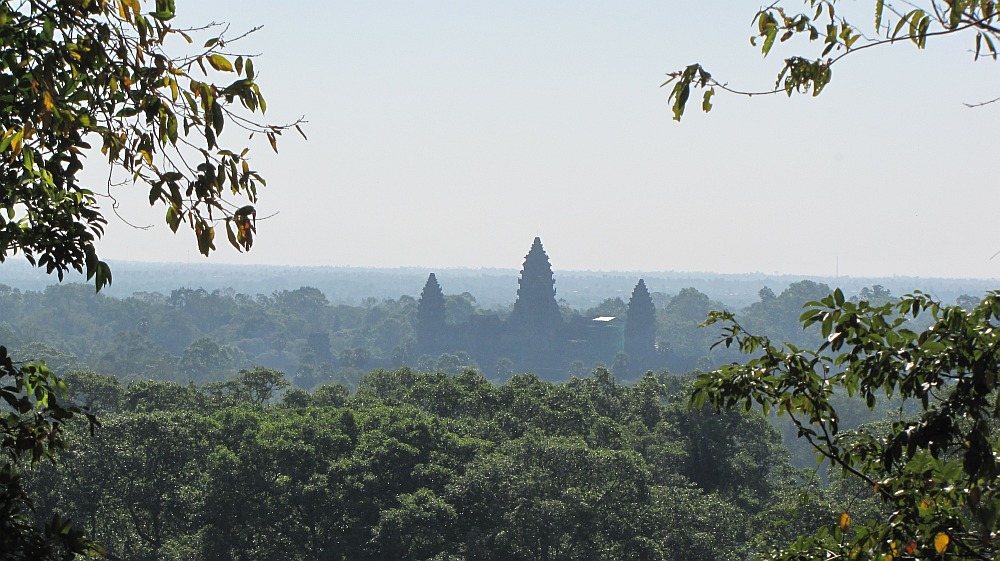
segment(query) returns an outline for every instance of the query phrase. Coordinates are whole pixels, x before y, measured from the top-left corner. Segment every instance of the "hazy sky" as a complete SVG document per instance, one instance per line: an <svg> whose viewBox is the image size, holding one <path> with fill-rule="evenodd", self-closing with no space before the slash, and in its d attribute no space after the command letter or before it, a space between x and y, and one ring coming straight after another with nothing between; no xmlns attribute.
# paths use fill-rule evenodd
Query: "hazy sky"
<svg viewBox="0 0 1000 561"><path fill-rule="evenodd" d="M734 86L760 90L772 86L784 49L764 60L748 40L757 3L718 0L708 2L556 1L453 2L178 0L186 21L232 21L231 36L258 23L265 27L232 50L263 53L255 63L272 120L282 122L305 114L308 141L286 135L275 158L264 144L255 145L255 165L269 181L261 196L259 237L249 256L222 247L211 259L217 262L352 266L519 267L535 235L540 235L555 269L752 272L868 276L1000 277L1000 234L995 227L1000 190L991 168L1000 104L972 110L961 105L1000 96L997 62L971 62L972 39L932 41L925 52L906 44L854 55L834 67L834 81L820 97L716 98L716 108L706 116L693 105L682 123L672 122L663 74L697 61ZM199 262L192 234L171 238L158 210L149 213L143 189L115 191L129 222L157 225L148 231L133 230L114 218L100 249L105 259ZM872 0L840 1L869 25ZM237 134L223 134L228 143L243 142Z"/></svg>

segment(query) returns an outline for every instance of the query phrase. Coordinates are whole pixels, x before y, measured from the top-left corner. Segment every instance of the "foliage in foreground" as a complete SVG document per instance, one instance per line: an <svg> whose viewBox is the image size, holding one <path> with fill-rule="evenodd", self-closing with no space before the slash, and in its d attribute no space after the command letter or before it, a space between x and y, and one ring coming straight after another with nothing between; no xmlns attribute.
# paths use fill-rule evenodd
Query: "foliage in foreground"
<svg viewBox="0 0 1000 561"><path fill-rule="evenodd" d="M44 522L36 523L33 519L32 502L22 483L22 472L25 465L36 465L44 459L52 458L54 451L67 445L64 430L66 422L82 412L77 408L61 404L59 399L66 386L42 364L15 365L4 347L0 346L0 443L0 542L0 551L4 559L27 560L69 559L78 554L99 554L103 550L71 526L68 520L57 515ZM91 430L95 425L95 419L87 414Z"/></svg>
<svg viewBox="0 0 1000 561"><path fill-rule="evenodd" d="M754 18L755 31L750 43L760 47L763 55L767 56L776 44L799 40L818 52L791 55L784 59L773 88L761 91L740 90L714 78L701 64L692 64L683 69L668 74L669 80L662 85L673 84L670 95L675 121L682 118L693 89L703 89L701 110L709 112L716 89L735 94L749 96L785 93L790 96L794 93L820 94L832 79L832 66L849 55L873 48L909 43L923 50L929 38L958 34L972 38L972 57L997 59L1000 40L1000 2L993 0L911 0L896 2L889 0L865 0L874 15L871 29L867 30L852 23L838 11L837 0L779 0L760 8ZM806 9L801 13L787 5L798 3Z"/></svg>
<svg viewBox="0 0 1000 561"><path fill-rule="evenodd" d="M139 0L1 0L0 5L0 137L0 216L0 261L20 251L28 261L62 277L66 270L85 271L99 289L112 281L109 266L98 258L95 242L103 234L106 221L97 199L101 190L81 183L85 157L101 158L90 149L95 139L108 163L107 194L118 181L140 183L149 188L149 202L164 207L166 224L175 232L184 223L195 233L199 250L206 255L215 247L215 225L224 222L230 244L240 250L250 249L255 231L257 188L265 182L251 167L247 149L218 144L225 124L268 137L272 146L284 127L256 123L246 115L267 109L256 81L252 57L230 55L224 35L212 36L202 46L192 46L193 38L216 24L196 30L173 27L174 0L143 2Z"/></svg>
<svg viewBox="0 0 1000 561"><path fill-rule="evenodd" d="M109 172L104 191L127 181L148 186L150 205L163 205L167 224L175 232L185 223L194 231L199 250L207 255L214 247L215 225L224 222L230 243L239 250L250 249L255 231L257 188L264 180L251 168L247 149L228 150L217 142L225 123L267 136L272 146L284 128L256 123L245 116L267 107L255 80L252 57L229 55L223 35L212 37L201 47L192 47L192 34L212 30L214 24L196 31L173 27L174 0L0 0L0 262L20 252L30 263L60 276L70 269L86 273L98 290L112 281L110 267L97 256L96 244L107 222L98 202L100 189L85 184L80 176L86 157L107 157ZM0 347L0 555L7 559L67 558L98 549L65 519L57 516L43 526L30 523L31 503L21 487L21 470L64 444L63 424L79 411L59 404L64 384L43 365L13 363L4 347ZM91 149L97 140L101 155Z"/></svg>
<svg viewBox="0 0 1000 561"><path fill-rule="evenodd" d="M971 309L944 305L920 293L902 298L898 303L873 306L866 301L850 302L839 291L810 305L801 318L803 326L818 325L826 341L814 350L774 345L767 338L748 334L730 313L715 313L707 323L725 322L728 326L721 344L734 345L755 357L745 364L729 366L698 378L692 400L695 407L707 402L719 408L760 406L791 418L799 434L861 490L875 496L880 506L863 517L847 508L836 526L803 537L790 546L773 550L766 558L778 560L838 559L994 559L996 555L997 524L1000 513L1000 442L997 428L1000 417L996 377L1000 362L1000 292L991 292ZM919 404L919 415L854 430L843 430L831 399L837 391L862 397L871 408L881 399L893 397ZM909 329L911 319L929 313L934 324L918 332Z"/></svg>

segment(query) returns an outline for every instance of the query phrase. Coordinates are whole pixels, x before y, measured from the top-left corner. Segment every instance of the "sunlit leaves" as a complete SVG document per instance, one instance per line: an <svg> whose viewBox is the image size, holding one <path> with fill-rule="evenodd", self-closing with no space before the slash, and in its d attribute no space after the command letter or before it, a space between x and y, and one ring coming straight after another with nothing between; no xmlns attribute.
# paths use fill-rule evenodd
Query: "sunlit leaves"
<svg viewBox="0 0 1000 561"><path fill-rule="evenodd" d="M0 204L9 221L0 225L0 260L21 252L28 261L60 276L70 269L87 273L99 290L112 280L107 265L97 259L96 242L104 233L105 219L91 190L79 183L84 157L94 141L109 165L125 174L111 174L103 191L130 181L150 186L149 203L166 205L165 223L175 232L183 223L193 231L201 253L214 250L214 227L220 222L233 222L236 229L231 244L243 251L252 246L253 225L246 210L238 217L235 212L256 202L257 188L264 180L248 166L247 149L227 150L220 141L224 129L239 128L250 134L263 133L273 149L283 127L256 123L247 112L263 112L266 107L249 57L228 55L225 35L210 36L199 53L184 55L172 45L192 43L191 31L169 25L176 14L175 0L120 0L113 2L52 2L0 0L0 39L6 47L0 61L0 88L14 95L0 96L0 169L6 179L8 195ZM226 86L212 81L228 74L240 77ZM212 24L197 31L207 35L225 28Z"/></svg>
<svg viewBox="0 0 1000 561"><path fill-rule="evenodd" d="M811 93L814 97L822 92L831 79L831 67L848 54L873 47L888 46L906 39L919 48L925 48L930 37L966 32L974 36L974 58L984 55L997 58L996 40L1000 38L996 0L950 0L946 2L927 1L908 3L906 12L884 0L874 0L873 33L864 31L837 13L837 0L779 0L759 10L753 19L754 33L749 40L767 56L783 43L796 43L795 38L800 37L806 44L817 43L815 52L808 54L806 48L785 58L773 90L756 91L739 89L711 78L704 81L688 81L682 85L678 83L670 95L675 120L680 120L689 97L691 87L716 87L731 93L750 96L783 92L789 95L796 93ZM796 13L792 8L797 3L809 9L804 13ZM671 78L683 78L685 71L668 74ZM707 112L712 108L712 103L702 103L702 109Z"/></svg>
<svg viewBox="0 0 1000 561"><path fill-rule="evenodd" d="M226 72L233 72L234 70L233 65L222 54L214 53L207 57L210 64L215 70Z"/></svg>
<svg viewBox="0 0 1000 561"><path fill-rule="evenodd" d="M704 92L703 99L702 108L704 112L709 112L712 107L712 97L716 94L715 88L709 88Z"/></svg>
<svg viewBox="0 0 1000 561"><path fill-rule="evenodd" d="M696 87L705 87L711 80L711 75L704 70L699 64L688 66L684 71L668 74L668 80L662 86L676 81L669 97L673 102L674 120L679 121L683 115L692 85ZM703 102L703 107L707 107L706 111L711 109L711 95L707 94Z"/></svg>
<svg viewBox="0 0 1000 561"><path fill-rule="evenodd" d="M894 39L898 37L901 30L908 27L907 37L915 44L921 48L925 47L927 35L929 29L932 22L931 15L919 9L915 9L901 17L891 34L891 38Z"/></svg>
<svg viewBox="0 0 1000 561"><path fill-rule="evenodd" d="M939 554L943 554L947 550L950 540L947 534L943 532L939 532L934 539L934 545L935 551Z"/></svg>
<svg viewBox="0 0 1000 561"><path fill-rule="evenodd" d="M819 95L831 79L832 75L829 63L794 57L786 60L784 67L778 76L776 87L784 91L789 96L796 92L803 93L811 91L813 96Z"/></svg>

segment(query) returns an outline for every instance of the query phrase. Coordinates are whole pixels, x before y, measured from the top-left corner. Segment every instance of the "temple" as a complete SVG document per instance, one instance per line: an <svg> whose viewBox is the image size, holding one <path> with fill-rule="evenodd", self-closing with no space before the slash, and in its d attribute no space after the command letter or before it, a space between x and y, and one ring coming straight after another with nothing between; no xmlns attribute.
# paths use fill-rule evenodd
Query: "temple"
<svg viewBox="0 0 1000 561"><path fill-rule="evenodd" d="M465 351L489 374L500 361L512 363L516 372L533 372L546 379L561 380L568 378L571 364L581 362L588 366L597 363L612 364L619 352L628 353L634 374L657 367L655 306L643 280L639 280L628 303L627 318L609 317L584 318L577 315L565 320L557 302L555 280L551 264L539 237L535 238L525 258L518 282L517 297L509 317L502 321L496 314L473 315L467 323L453 325L446 322L446 310L443 292L435 274L430 274L421 293L417 311L415 355L435 355Z"/></svg>

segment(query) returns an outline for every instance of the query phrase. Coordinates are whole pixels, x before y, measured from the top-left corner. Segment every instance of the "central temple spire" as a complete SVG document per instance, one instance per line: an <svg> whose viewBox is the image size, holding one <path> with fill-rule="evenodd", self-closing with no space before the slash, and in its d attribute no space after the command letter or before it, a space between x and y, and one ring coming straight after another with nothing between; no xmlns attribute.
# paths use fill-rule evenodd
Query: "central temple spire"
<svg viewBox="0 0 1000 561"><path fill-rule="evenodd" d="M422 352L438 352L446 330L446 307L443 293L434 273L430 273L418 301L417 312L416 332L418 349Z"/></svg>
<svg viewBox="0 0 1000 561"><path fill-rule="evenodd" d="M525 259L518 284L517 299L510 317L512 323L531 333L550 333L561 327L562 319L556 299L555 283L550 262L539 237L535 237L532 245Z"/></svg>

